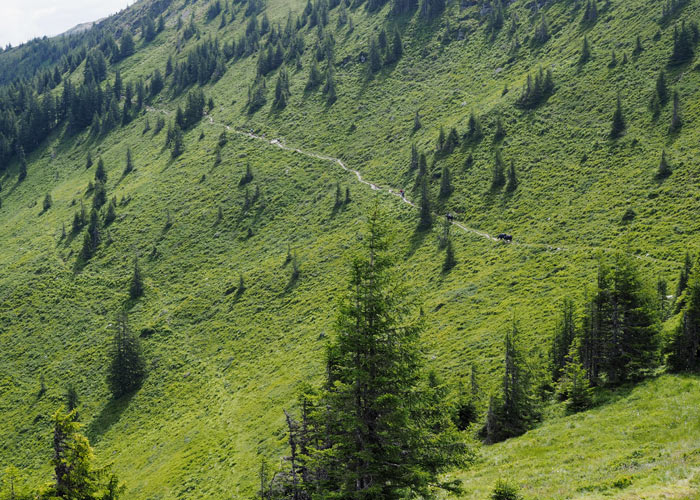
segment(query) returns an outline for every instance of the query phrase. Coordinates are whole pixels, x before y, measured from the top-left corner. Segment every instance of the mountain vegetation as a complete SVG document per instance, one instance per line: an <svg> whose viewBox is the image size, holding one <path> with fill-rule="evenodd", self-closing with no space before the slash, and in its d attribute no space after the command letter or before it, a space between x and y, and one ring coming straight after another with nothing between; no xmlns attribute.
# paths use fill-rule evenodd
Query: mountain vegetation
<svg viewBox="0 0 700 500"><path fill-rule="evenodd" d="M695 498L700 490L700 284L697 150L700 86L698 0L473 0L142 0L83 31L0 49L0 434L0 499L351 498Z"/></svg>

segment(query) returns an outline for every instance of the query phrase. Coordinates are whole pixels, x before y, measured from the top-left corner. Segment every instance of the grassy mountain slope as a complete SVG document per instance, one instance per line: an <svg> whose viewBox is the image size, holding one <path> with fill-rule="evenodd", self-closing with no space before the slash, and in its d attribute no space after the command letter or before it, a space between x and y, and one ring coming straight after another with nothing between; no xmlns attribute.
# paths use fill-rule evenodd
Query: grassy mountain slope
<svg viewBox="0 0 700 500"><path fill-rule="evenodd" d="M650 283L659 275L674 282L685 250L696 246L698 74L691 65L668 69L669 85L681 93L683 129L669 136L670 104L653 121L647 107L657 72L668 60L674 23L657 24L661 5L640 0L602 2L596 26L582 29L576 2L557 2L544 8L553 37L541 48L531 49L526 41L538 19L521 0L506 9L519 17L517 33L523 46L510 63L508 23L492 41L479 21L478 7L449 6L445 15L427 26L415 17L397 20L406 51L401 61L371 77L358 57L387 17L388 5L378 14L350 8L354 29L335 29L337 9L331 11L329 29L335 31L338 101L329 107L320 91L304 92L317 31L304 29L307 49L302 70L290 68L291 100L282 112L270 112L275 73L268 77L268 104L251 116L244 109L248 87L254 76L256 56L231 63L222 79L204 88L216 108L185 136L185 153L174 161L163 147L165 131L142 133L145 119L172 118L176 105L165 92L151 103L151 110L99 141L59 130L30 158L28 178L19 184L16 163L3 174L0 215L0 430L0 462L23 468L28 485L50 479L49 416L60 404L68 380L79 388L81 417L101 463L113 463L131 498L242 498L254 495L259 456L281 457L285 441L282 408L292 407L297 385L322 376L324 342L333 331L336 297L344 287L346 264L356 244L363 213L378 202L391 220L400 275L426 316L425 351L428 362L452 384L464 380L475 362L485 392L499 385L503 335L515 316L533 360L542 356L553 327L558 300L566 294L580 299L595 280L595 252L619 249L635 253ZM458 473L468 489L465 498L485 498L497 477L506 476L521 484L528 498L693 498L698 488L697 378L665 375L636 387L598 395L599 407L567 418L558 404L548 409L546 422L523 437L483 449L473 470ZM458 265L448 274L440 272L444 253L436 247L439 228L417 233L415 211L384 191L374 192L332 162L285 150L231 131L219 166L214 165L216 142L224 127L252 129L305 151L336 156L382 187L405 188L414 199L407 161L411 142L430 154L441 126L464 131L471 110L482 116L485 138L435 162L433 173L450 164L456 191L436 208L454 211L465 225L491 233L513 232L516 244L504 245L452 227ZM104 379L111 322L121 307L128 307L131 328L142 336L150 373L142 389L126 401L111 402ZM81 201L89 208L92 198L86 190L96 168L85 169L85 152L103 156L108 171L107 194L118 198L117 218L104 232L99 252L82 270L75 266L83 235L70 235L70 222ZM217 34L222 44L245 31L244 15L224 29L203 20L207 3L172 3L164 32L119 65L124 80L146 77L176 51L176 18L194 13L203 38ZM513 105L527 74L540 66L553 68L556 93L534 111L521 111ZM517 166L520 184L514 195L488 191L495 147ZM617 93L622 97L629 129L620 140L606 137ZM145 275L146 297L128 301L133 256L138 256ZM284 23L289 9L300 11L305 4L270 0L266 11L271 21ZM652 177L664 148L675 172L662 183ZM351 188L352 202L340 208L334 207L335 182ZM576 63L584 33L591 43L594 58L581 68ZM503 141L492 141L496 112L502 115L508 131ZM628 55L628 64L607 68L611 49ZM298 257L300 279L292 280L292 263L286 260L288 245ZM122 177L127 146L132 149L136 170ZM690 1L679 18L698 18L700 2ZM245 189L251 197L258 185L262 197L244 210ZM238 185L248 163L255 174L251 184ZM138 3L120 16L128 24L144 4ZM632 56L636 34L642 36L643 53ZM415 110L420 111L423 128L412 134ZM50 192L54 205L42 214L41 201ZM637 213L631 223L620 220L629 207ZM448 19L453 41L441 43ZM463 164L470 151L476 160L468 170ZM238 291L239 274L244 277L245 291ZM82 67L70 77L79 83ZM184 58L192 39L176 57ZM467 40L455 40L460 28Z"/></svg>

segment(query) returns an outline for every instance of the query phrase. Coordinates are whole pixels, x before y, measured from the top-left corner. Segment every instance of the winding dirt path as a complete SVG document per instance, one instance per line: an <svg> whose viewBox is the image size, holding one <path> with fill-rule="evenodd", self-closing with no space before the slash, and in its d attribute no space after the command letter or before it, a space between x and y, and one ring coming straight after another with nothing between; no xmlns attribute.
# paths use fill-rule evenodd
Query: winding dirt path
<svg viewBox="0 0 700 500"><path fill-rule="evenodd" d="M418 209L418 205L407 198L398 191L390 187L385 187L367 180L362 176L361 172L346 165L341 159L289 146L277 138L269 139L264 136L240 129L233 129L227 125L217 123L211 115L206 115L208 123L214 126L223 126L227 130L251 139L261 141L273 146L308 157L330 162L351 173L356 177L358 182L367 186L375 191L388 193L413 208ZM580 250L593 251L600 250L614 253L616 249L605 247L580 245L566 246L557 246L541 243L524 243L516 240L506 244L518 245L524 247L545 249L551 251L563 251ZM502 241L486 232L468 226L461 222L452 220L451 224L465 233L474 235L495 242ZM647 255L634 255L638 259L679 266L678 262L655 258ZM166 110L147 107L148 111L170 115Z"/></svg>

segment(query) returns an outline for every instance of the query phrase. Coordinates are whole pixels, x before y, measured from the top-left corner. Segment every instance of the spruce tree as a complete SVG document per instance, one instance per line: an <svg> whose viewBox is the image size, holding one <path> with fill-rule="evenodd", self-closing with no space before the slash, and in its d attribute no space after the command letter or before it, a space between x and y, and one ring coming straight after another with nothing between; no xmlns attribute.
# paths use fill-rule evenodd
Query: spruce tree
<svg viewBox="0 0 700 500"><path fill-rule="evenodd" d="M498 141L502 139L506 136L506 130L501 116L500 113L497 117L496 123L496 127L494 135L494 141Z"/></svg>
<svg viewBox="0 0 700 500"><path fill-rule="evenodd" d="M317 64L315 60L313 60L310 70L309 74L309 78L306 85L305 90L308 91L312 90L318 87L321 83L322 77Z"/></svg>
<svg viewBox="0 0 700 500"><path fill-rule="evenodd" d="M93 163L92 156L90 151L88 151L86 158L86 169L92 168L91 167Z"/></svg>
<svg viewBox="0 0 700 500"><path fill-rule="evenodd" d="M82 248L80 253L80 257L84 263L89 260L95 253L100 242L100 233L97 212L94 207L91 212L89 225L85 233Z"/></svg>
<svg viewBox="0 0 700 500"><path fill-rule="evenodd" d="M104 498L100 495L103 487L101 483L102 471L93 466L94 454L87 438L79 432L81 425L77 422L75 410L65 413L60 409L52 416L53 426L53 455L51 463L54 470L54 482L46 486L41 498L83 499Z"/></svg>
<svg viewBox="0 0 700 500"><path fill-rule="evenodd" d="M95 174L95 180L104 183L107 181L107 176L104 165L104 162L101 156L98 160L98 162Z"/></svg>
<svg viewBox="0 0 700 500"><path fill-rule="evenodd" d="M610 135L611 138L614 139L618 138L626 128L625 118L624 118L621 101L619 94L618 93L616 104L616 108L613 114Z"/></svg>
<svg viewBox="0 0 700 500"><path fill-rule="evenodd" d="M125 167L123 173L124 176L130 173L133 169L133 163L131 149L127 147L126 156L126 162Z"/></svg>
<svg viewBox="0 0 700 500"><path fill-rule="evenodd" d="M506 333L505 340L505 357L504 361L505 369L502 387L502 398L492 398L489 405L486 424L482 431L487 443L492 443L520 435L528 430L536 420L538 416L531 393L530 375L517 342L518 332L515 322L511 330Z"/></svg>
<svg viewBox="0 0 700 500"><path fill-rule="evenodd" d="M27 173L27 167L28 167L24 149L21 145L18 152L19 162L19 170L18 181L20 182L26 179Z"/></svg>
<svg viewBox="0 0 700 500"><path fill-rule="evenodd" d="M418 110L416 110L414 117L413 132L415 132L420 129L422 125L420 119L420 115Z"/></svg>
<svg viewBox="0 0 700 500"><path fill-rule="evenodd" d="M44 212L48 211L51 208L52 204L52 199L49 193L47 193L43 201L42 206Z"/></svg>
<svg viewBox="0 0 700 500"><path fill-rule="evenodd" d="M496 154L492 171L491 190L496 190L500 188L504 185L506 181L504 173L502 156L500 150L496 150Z"/></svg>
<svg viewBox="0 0 700 500"><path fill-rule="evenodd" d="M393 276L384 223L375 210L370 215L363 251L352 260L350 281L340 307L336 324L337 336L327 349L326 379L323 388L301 398L302 422L298 426L290 425L290 442L300 444L293 464L313 462L314 469L324 470L322 476L292 469L289 478L300 477L303 491L312 491L321 498L383 498L432 497L434 488L454 489L455 483L442 480L441 475L453 467L465 463L469 456L465 443L454 427L446 400L446 387L434 373L424 376L418 343L421 325L409 320L402 293ZM324 443L332 443L331 449Z"/></svg>
<svg viewBox="0 0 700 500"><path fill-rule="evenodd" d="M582 65L589 61L591 56L590 46L588 40L586 36L584 36L583 44L582 47L581 52L578 63L580 65Z"/></svg>
<svg viewBox="0 0 700 500"><path fill-rule="evenodd" d="M658 74L655 86L656 95L657 95L660 102L663 106L668 100L668 90L665 73L663 69Z"/></svg>
<svg viewBox="0 0 700 500"><path fill-rule="evenodd" d="M411 148L409 167L409 172L411 172L418 168L419 164L419 156L415 143L412 143Z"/></svg>
<svg viewBox="0 0 700 500"><path fill-rule="evenodd" d="M131 280L129 290L129 295L132 300L134 300L142 296L144 292L144 287L143 280L137 256L134 260L132 279Z"/></svg>
<svg viewBox="0 0 700 500"><path fill-rule="evenodd" d="M681 270L677 284L675 297L676 301L676 312L680 311L684 305L685 298L683 294L687 287L691 272L693 268L692 259L690 253L686 251L683 268Z"/></svg>
<svg viewBox="0 0 700 500"><path fill-rule="evenodd" d="M572 344L576 335L576 328L574 312L574 301L567 297L563 300L559 318L557 321L550 351L550 363L552 380L556 382L561 378L567 359Z"/></svg>
<svg viewBox="0 0 700 500"><path fill-rule="evenodd" d="M449 166L445 165L442 170L441 181L439 193L440 198L445 198L449 197L453 190L451 182L451 176Z"/></svg>
<svg viewBox="0 0 700 500"><path fill-rule="evenodd" d="M668 355L668 364L672 371L697 371L700 367L700 266L696 265L690 272L687 288L684 292L685 298L680 321L676 327L666 348Z"/></svg>
<svg viewBox="0 0 700 500"><path fill-rule="evenodd" d="M139 388L146 374L145 363L138 338L129 329L126 313L121 312L118 316L115 325L115 331L110 350L110 364L108 369L107 382L114 398L117 399L133 392Z"/></svg>
<svg viewBox="0 0 700 500"><path fill-rule="evenodd" d="M107 211L105 215L104 225L106 226L112 223L116 218L116 198L113 197L109 204L108 203Z"/></svg>
<svg viewBox="0 0 700 500"><path fill-rule="evenodd" d="M560 394L567 398L566 406L568 411L571 413L579 412L588 409L592 403L592 391L589 380L580 358L580 342L577 338L572 344L563 369L559 390Z"/></svg>

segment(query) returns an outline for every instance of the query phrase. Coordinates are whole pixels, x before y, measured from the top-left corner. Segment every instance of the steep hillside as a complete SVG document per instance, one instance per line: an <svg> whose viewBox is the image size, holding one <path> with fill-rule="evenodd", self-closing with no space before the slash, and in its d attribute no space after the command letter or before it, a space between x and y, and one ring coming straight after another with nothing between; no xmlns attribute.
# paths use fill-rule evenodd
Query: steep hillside
<svg viewBox="0 0 700 500"><path fill-rule="evenodd" d="M542 422L523 436L478 449L476 463L454 475L464 480L464 498L486 498L500 477L519 484L526 498L699 498L698 376L665 374L661 352L643 383L596 389L593 409L570 416L544 380L549 347L563 297L573 297L579 318L596 286L598 258L620 252L633 256L648 289L665 279L672 297L685 254L699 247L697 162L700 79L696 58L670 65L674 41L685 28L695 48L700 1L611 0L596 3L597 17L583 21L590 4L582 1L451 2L430 20L421 15L428 0L399 15L394 8L412 2L226 2L143 0L89 30L51 44L40 40L0 54L0 270L0 465L20 468L19 492L32 491L51 479L50 419L71 384L79 392L79 415L101 466L109 464L126 486L125 499L250 498L257 493L257 471L262 457L282 467L287 437L283 410L294 407L299 386L323 378L324 346L333 335L338 296L346 287L348 263L367 213L377 204L388 217L401 280L426 323L422 341L425 358L457 395L477 368L479 423L503 376L503 337L516 321L525 355L541 390ZM122 309L144 347L148 373L142 387L130 396L114 401L105 382L113 324ZM99 183L94 177L99 157L104 161L106 200L99 213L100 244L89 259L81 259L87 222L73 230L72 221L84 205L88 218ZM426 154L426 177L435 219L432 229L417 230L420 189L410 152ZM554 89L535 105L521 102L524 85L541 70L550 71ZM399 33L403 52L372 72L371 48L384 28L389 51ZM443 271L442 222L447 212L456 215L450 231L457 264ZM518 186L492 186L493 169L513 164ZM135 257L144 275L144 297L128 298ZM617 138L609 136L618 95L627 127ZM675 309L657 324L662 342L681 320ZM668 85L666 103L651 104L662 68ZM184 115L182 154L173 153L179 115ZM280 46L283 65L257 73ZM134 52L119 55L127 33L133 33ZM656 174L664 151L671 175ZM481 124L482 134L469 134L471 115ZM73 105L62 105L71 84L76 89ZM438 194L446 174L451 178L449 193ZM494 238L505 231L514 237L510 245ZM672 128L675 91L680 121ZM43 93L32 106L28 86ZM111 198L116 219L105 221ZM580 57L585 39L591 52L588 59ZM116 93L117 71L125 90ZM125 172L129 150L134 170ZM319 80L308 84L313 67Z"/></svg>

